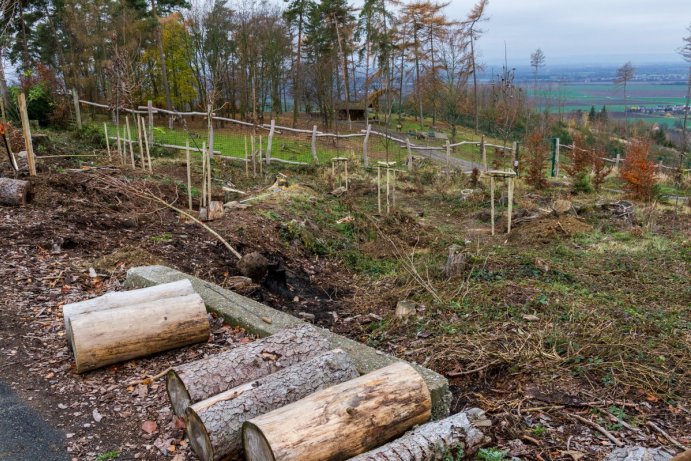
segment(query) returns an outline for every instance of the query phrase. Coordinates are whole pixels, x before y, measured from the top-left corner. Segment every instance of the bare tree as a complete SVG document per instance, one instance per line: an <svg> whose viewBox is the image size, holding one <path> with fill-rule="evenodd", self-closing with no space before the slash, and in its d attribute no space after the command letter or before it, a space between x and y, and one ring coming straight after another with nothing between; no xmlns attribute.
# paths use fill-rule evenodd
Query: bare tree
<svg viewBox="0 0 691 461"><path fill-rule="evenodd" d="M624 95L625 127L625 133L628 138L628 115L627 92L627 83L634 78L635 69L630 61L617 69L615 77L615 83L623 87Z"/></svg>
<svg viewBox="0 0 691 461"><path fill-rule="evenodd" d="M544 66L546 58L541 48L537 48L530 56L530 64L533 68L534 76L534 93L538 92L537 91L537 84L539 69Z"/></svg>
<svg viewBox="0 0 691 461"><path fill-rule="evenodd" d="M479 130L479 112L477 80L477 69L476 56L474 44L484 31L483 31L477 27L478 23L488 20L485 16L485 11L490 0L479 0L473 7L464 23L467 28L470 39L470 54L472 69L474 101L475 129L475 134L477 134Z"/></svg>

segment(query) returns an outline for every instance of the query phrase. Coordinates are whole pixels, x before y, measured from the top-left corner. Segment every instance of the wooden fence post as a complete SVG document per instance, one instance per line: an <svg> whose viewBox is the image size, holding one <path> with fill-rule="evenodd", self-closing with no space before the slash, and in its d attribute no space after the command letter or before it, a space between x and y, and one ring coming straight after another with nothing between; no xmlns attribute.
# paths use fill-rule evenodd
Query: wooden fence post
<svg viewBox="0 0 691 461"><path fill-rule="evenodd" d="M409 138L406 138L407 158L407 165L408 171L413 171L414 167L413 162L413 158L412 154L411 145Z"/></svg>
<svg viewBox="0 0 691 461"><path fill-rule="evenodd" d="M213 158L214 153L213 152L214 143L213 122L213 115L212 106L208 105L207 109L208 129L208 143L209 159Z"/></svg>
<svg viewBox="0 0 691 461"><path fill-rule="evenodd" d="M133 169L136 168L133 147L133 142L132 137L129 120L129 116L126 116L126 125L127 131L126 131L130 154L131 160L131 165Z"/></svg>
<svg viewBox="0 0 691 461"><path fill-rule="evenodd" d="M615 164L615 168L618 172L619 169L620 161L621 158L619 153L617 153L616 156Z"/></svg>
<svg viewBox="0 0 691 461"><path fill-rule="evenodd" d="M368 161L368 142L370 134L371 129L371 125L367 124L366 134L365 135L363 143L363 163L364 167L368 167L369 162Z"/></svg>
<svg viewBox="0 0 691 461"><path fill-rule="evenodd" d="M20 116L27 155L27 162L30 176L36 176L36 168L34 155L29 122L25 95L22 91L19 95Z"/></svg>
<svg viewBox="0 0 691 461"><path fill-rule="evenodd" d="M486 151L485 138L482 134L480 144L482 160L482 164L485 171L488 171L487 155Z"/></svg>
<svg viewBox="0 0 691 461"><path fill-rule="evenodd" d="M446 155L447 171L450 172L451 166L450 168L451 149L450 142L447 138L446 143Z"/></svg>
<svg viewBox="0 0 691 461"><path fill-rule="evenodd" d="M81 112L80 111L79 99L78 94L76 88L73 88L72 90L74 107L77 126L77 128L81 130L82 128Z"/></svg>
<svg viewBox="0 0 691 461"><path fill-rule="evenodd" d="M189 145L189 137L186 140L186 156L187 178L188 204L188 208L191 210L193 209L192 192L191 165L191 157Z"/></svg>
<svg viewBox="0 0 691 461"><path fill-rule="evenodd" d="M316 142L317 136L317 125L313 125L312 135L311 140L311 148L312 158L314 162L318 164L319 162L317 154Z"/></svg>
<svg viewBox="0 0 691 461"><path fill-rule="evenodd" d="M266 157L266 164L269 165L271 160L271 156L272 142L275 129L275 121L276 120L272 119L269 133L267 141L266 154L265 159Z"/></svg>
<svg viewBox="0 0 691 461"><path fill-rule="evenodd" d="M147 104L148 120L148 131L149 145L154 146L154 125L153 108L152 101L148 100Z"/></svg>
<svg viewBox="0 0 691 461"><path fill-rule="evenodd" d="M559 177L560 159L560 138L556 138L555 155L555 167L554 169L555 173L555 177Z"/></svg>
<svg viewBox="0 0 691 461"><path fill-rule="evenodd" d="M104 129L105 137L107 149L108 157L109 161L112 160L111 151L109 143L109 138L108 134L107 123L105 122L103 123Z"/></svg>

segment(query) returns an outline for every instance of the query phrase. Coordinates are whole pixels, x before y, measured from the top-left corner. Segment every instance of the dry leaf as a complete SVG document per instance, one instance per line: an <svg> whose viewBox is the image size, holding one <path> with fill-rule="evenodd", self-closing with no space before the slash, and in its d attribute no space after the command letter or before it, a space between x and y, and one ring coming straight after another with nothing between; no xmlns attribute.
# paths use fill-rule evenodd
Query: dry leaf
<svg viewBox="0 0 691 461"><path fill-rule="evenodd" d="M151 420L147 420L141 426L142 430L148 434L150 434L154 433L157 429L157 424L156 422Z"/></svg>

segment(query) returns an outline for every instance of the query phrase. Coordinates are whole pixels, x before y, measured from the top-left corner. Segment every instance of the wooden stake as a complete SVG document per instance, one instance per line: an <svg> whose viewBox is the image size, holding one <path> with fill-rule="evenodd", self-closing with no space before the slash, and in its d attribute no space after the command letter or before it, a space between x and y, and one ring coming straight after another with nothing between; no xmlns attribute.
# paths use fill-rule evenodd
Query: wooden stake
<svg viewBox="0 0 691 461"><path fill-rule="evenodd" d="M193 206L192 197L192 191L191 168L191 156L189 146L189 139L186 139L186 155L187 177L188 203L188 207L191 211Z"/></svg>
<svg viewBox="0 0 691 461"><path fill-rule="evenodd" d="M486 151L485 138L482 134L480 144L482 160L483 167L486 172L488 170L487 155Z"/></svg>
<svg viewBox="0 0 691 461"><path fill-rule="evenodd" d="M396 171L394 168L393 173L393 177L392 196L392 205L395 209L396 197Z"/></svg>
<svg viewBox="0 0 691 461"><path fill-rule="evenodd" d="M105 122L103 123L104 129L105 137L107 148L108 157L109 161L112 160L111 152L109 142L109 138L108 134L107 123Z"/></svg>
<svg viewBox="0 0 691 461"><path fill-rule="evenodd" d="M141 120L140 122L141 117L137 114L135 119L137 126L137 137L142 169L146 171L146 167L144 153L142 138L142 131Z"/></svg>
<svg viewBox="0 0 691 461"><path fill-rule="evenodd" d="M131 160L131 164L132 168L136 168L134 155L133 148L132 143L133 145L131 131L130 129L129 116L126 116L126 117L127 138L129 145L130 154Z"/></svg>
<svg viewBox="0 0 691 461"><path fill-rule="evenodd" d="M154 142L154 123L153 110L152 101L148 100L147 104L148 120L148 139L149 144L153 146Z"/></svg>
<svg viewBox="0 0 691 461"><path fill-rule="evenodd" d="M407 160L408 166L408 171L413 171L414 167L413 166L413 160L411 146L409 138L406 138L407 157L408 161Z"/></svg>
<svg viewBox="0 0 691 461"><path fill-rule="evenodd" d="M378 195L378 212L380 216L381 214L381 168L379 165L377 168L377 175Z"/></svg>
<svg viewBox="0 0 691 461"><path fill-rule="evenodd" d="M514 178L510 177L508 179L508 219L507 234L509 234L511 230L512 213L513 199Z"/></svg>
<svg viewBox="0 0 691 461"><path fill-rule="evenodd" d="M317 131L317 125L313 125L312 135L311 142L311 148L312 158L314 162L314 163L318 164L319 162L317 154L316 143L317 135L316 137Z"/></svg>
<svg viewBox="0 0 691 461"><path fill-rule="evenodd" d="M256 166L256 160L255 143L255 139L254 135L251 135L251 153L252 159L253 173L253 177L256 178L257 171Z"/></svg>
<svg viewBox="0 0 691 461"><path fill-rule="evenodd" d="M210 209L212 198L212 180L211 157L211 153L210 149L206 157L207 163L207 183L208 181L207 190L208 197L207 200L207 205Z"/></svg>
<svg viewBox="0 0 691 461"><path fill-rule="evenodd" d="M348 162L347 159L344 163L345 175L345 187L347 191L349 187L348 176Z"/></svg>
<svg viewBox="0 0 691 461"><path fill-rule="evenodd" d="M262 148L263 140L261 134L259 137L259 161L260 175L263 175L263 163L262 159L263 151L263 146ZM267 165L269 164L268 162L270 162L270 158L268 158L267 161Z"/></svg>
<svg viewBox="0 0 691 461"><path fill-rule="evenodd" d="M389 214L390 208L390 198L389 200L390 194L390 170L387 166L386 171L386 207L387 215Z"/></svg>
<svg viewBox="0 0 691 461"><path fill-rule="evenodd" d="M151 173L153 172L151 156L150 155L149 141L147 136L145 136L146 132L146 124L143 117L140 117L142 129L144 143L146 154L149 170L150 174Z"/></svg>
<svg viewBox="0 0 691 461"><path fill-rule="evenodd" d="M245 134L244 139L244 147L245 169L246 177L249 177L249 171L248 146L247 137Z"/></svg>
<svg viewBox="0 0 691 461"><path fill-rule="evenodd" d="M495 185L495 181L494 177L490 177L490 184L491 206L491 235L495 236L495 210L494 197Z"/></svg>
<svg viewBox="0 0 691 461"><path fill-rule="evenodd" d="M273 118L271 121L269 134L268 137L267 142L266 157L265 155L267 165L269 165L271 160L271 153L273 137L275 129L275 121ZM261 142L261 135L260 137L260 144Z"/></svg>
<svg viewBox="0 0 691 461"><path fill-rule="evenodd" d="M213 156L214 137L213 126L213 115L212 106L208 104L207 109L207 115L208 123L207 122L208 129L208 139L209 157Z"/></svg>
<svg viewBox="0 0 691 461"><path fill-rule="evenodd" d="M450 142L447 138L446 145L446 156L447 168L447 172L450 173L450 165L451 151Z"/></svg>
<svg viewBox="0 0 691 461"><path fill-rule="evenodd" d="M363 163L364 167L368 167L368 142L370 134L371 129L371 125L367 124L366 134L365 135L363 143Z"/></svg>
<svg viewBox="0 0 691 461"><path fill-rule="evenodd" d="M124 155L122 149L121 142L120 129L119 125L120 124L116 125L116 135L117 149L119 158L121 165L124 165Z"/></svg>
<svg viewBox="0 0 691 461"><path fill-rule="evenodd" d="M72 90L73 100L75 112L76 124L77 122L77 128L81 130L82 128L82 123L79 103L79 99L77 91L74 87Z"/></svg>
<svg viewBox="0 0 691 461"><path fill-rule="evenodd" d="M200 208L206 208L207 204L206 203L206 162L205 157L206 147L205 143L202 143L202 153L201 151L202 159L202 183L201 196L202 196L200 204Z"/></svg>
<svg viewBox="0 0 691 461"><path fill-rule="evenodd" d="M27 153L27 162L30 176L36 176L36 168L32 142L30 126L28 116L25 94L23 92L19 94L20 116L22 125L22 129Z"/></svg>

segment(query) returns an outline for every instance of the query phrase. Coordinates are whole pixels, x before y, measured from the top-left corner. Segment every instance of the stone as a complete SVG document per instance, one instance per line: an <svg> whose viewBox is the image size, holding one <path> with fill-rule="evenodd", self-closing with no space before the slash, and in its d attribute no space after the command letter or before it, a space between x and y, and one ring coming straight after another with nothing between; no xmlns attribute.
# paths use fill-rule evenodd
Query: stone
<svg viewBox="0 0 691 461"><path fill-rule="evenodd" d="M569 200L559 199L554 201L552 205L552 210L559 215L564 214L571 210L572 206L572 204Z"/></svg>
<svg viewBox="0 0 691 461"><path fill-rule="evenodd" d="M336 197L340 197L346 193L347 191L347 189L345 187L341 186L339 187L338 187L332 191L331 190L331 195L335 196Z"/></svg>
<svg viewBox="0 0 691 461"><path fill-rule="evenodd" d="M272 308L244 296L198 278L164 266L144 266L129 269L125 285L129 289L146 287L179 280L186 278L190 280L196 292L203 298L208 310L222 317L227 324L240 327L260 337L265 337L284 329L300 325L303 321L289 314ZM328 339L332 348L341 348L352 357L359 373L364 374L403 360L322 328L316 328ZM448 380L439 374L422 366L410 363L424 378L432 398L432 414L434 419L441 419L448 416L451 402ZM271 323L264 322L261 317L271 318Z"/></svg>
<svg viewBox="0 0 691 461"><path fill-rule="evenodd" d="M631 447L617 448L605 458L605 461L667 461L671 459L673 455L663 448L646 448L638 446Z"/></svg>
<svg viewBox="0 0 691 461"><path fill-rule="evenodd" d="M237 264L238 269L242 275L250 278L255 282L260 282L266 275L268 271L269 263L268 259L258 252L251 252L243 256Z"/></svg>
<svg viewBox="0 0 691 461"><path fill-rule="evenodd" d="M250 207L251 205L243 203L241 203L237 201L229 201L224 204L224 208L229 210L238 209L245 209Z"/></svg>
<svg viewBox="0 0 691 461"><path fill-rule="evenodd" d="M399 300L396 306L395 315L398 318L405 318L412 315L416 312L417 303L413 301L407 300Z"/></svg>

